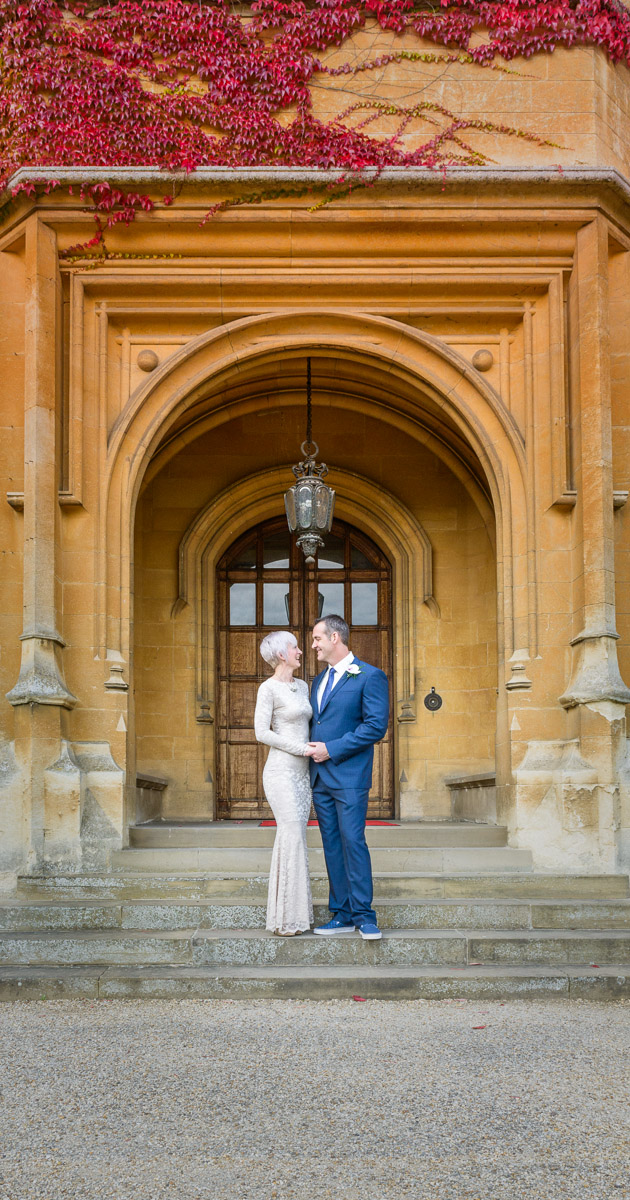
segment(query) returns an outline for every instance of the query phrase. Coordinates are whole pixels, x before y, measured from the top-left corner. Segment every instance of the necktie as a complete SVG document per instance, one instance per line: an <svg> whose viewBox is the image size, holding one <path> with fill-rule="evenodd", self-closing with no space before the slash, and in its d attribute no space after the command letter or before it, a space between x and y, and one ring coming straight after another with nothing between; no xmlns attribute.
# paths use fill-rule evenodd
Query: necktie
<svg viewBox="0 0 630 1200"><path fill-rule="evenodd" d="M333 668L330 667L320 706L320 712L322 712L327 703L333 688L335 673Z"/></svg>

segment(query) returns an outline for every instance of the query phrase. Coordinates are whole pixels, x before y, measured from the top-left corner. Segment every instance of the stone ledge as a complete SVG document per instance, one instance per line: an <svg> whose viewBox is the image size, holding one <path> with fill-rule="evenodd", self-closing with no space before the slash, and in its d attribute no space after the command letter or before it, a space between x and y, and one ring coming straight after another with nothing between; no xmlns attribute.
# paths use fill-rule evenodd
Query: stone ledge
<svg viewBox="0 0 630 1200"><path fill-rule="evenodd" d="M443 780L450 789L458 788L481 787L492 787L496 786L496 772L479 772L481 773L459 776L449 776Z"/></svg>
<svg viewBox="0 0 630 1200"><path fill-rule="evenodd" d="M163 194L165 183L176 183L192 190L213 186L245 184L310 184L336 182L339 177L339 169L319 170L310 168L276 167L231 168L227 167L203 167L193 172L164 171L159 168L88 165L84 167L21 167L10 179L0 197L0 207L10 202L14 189L31 181L44 182L55 180L62 186L108 181L123 186L144 186L157 188ZM564 189L599 186L612 190L623 203L630 204L630 179L615 168L579 167L548 168L544 167L463 167L453 166L448 168L447 181L451 187L502 187L522 191L526 186ZM406 168L388 167L379 173L376 168L367 168L356 177L385 187L412 184L442 194L444 189L443 173L424 168ZM84 203L77 197L76 205L83 211ZM285 197L285 204L300 197Z"/></svg>

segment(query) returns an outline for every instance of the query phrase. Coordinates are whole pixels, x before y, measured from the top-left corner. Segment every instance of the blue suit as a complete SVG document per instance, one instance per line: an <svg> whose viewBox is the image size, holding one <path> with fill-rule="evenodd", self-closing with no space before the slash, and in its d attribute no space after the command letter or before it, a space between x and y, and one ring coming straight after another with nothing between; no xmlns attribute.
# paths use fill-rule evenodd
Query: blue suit
<svg viewBox="0 0 630 1200"><path fill-rule="evenodd" d="M336 684L320 712L318 702L318 690L326 672L321 672L313 681L311 693L312 712L311 739L325 743L330 757L324 763L310 763L313 800L320 827L330 885L329 905L332 912L349 924L377 923L372 904L373 889L371 863L365 835L368 795L371 786L374 746L386 734L389 717L389 694L387 677L381 670L354 658L352 664L359 667L359 675L345 674Z"/></svg>

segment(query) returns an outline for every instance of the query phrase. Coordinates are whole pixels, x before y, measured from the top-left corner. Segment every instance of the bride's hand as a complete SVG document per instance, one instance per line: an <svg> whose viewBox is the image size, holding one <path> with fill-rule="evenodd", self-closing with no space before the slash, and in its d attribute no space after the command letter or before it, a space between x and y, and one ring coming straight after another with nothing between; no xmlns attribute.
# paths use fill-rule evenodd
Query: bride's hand
<svg viewBox="0 0 630 1200"><path fill-rule="evenodd" d="M321 742L312 742L308 744L307 753L313 758L316 763L320 763L328 760L330 757L325 743Z"/></svg>

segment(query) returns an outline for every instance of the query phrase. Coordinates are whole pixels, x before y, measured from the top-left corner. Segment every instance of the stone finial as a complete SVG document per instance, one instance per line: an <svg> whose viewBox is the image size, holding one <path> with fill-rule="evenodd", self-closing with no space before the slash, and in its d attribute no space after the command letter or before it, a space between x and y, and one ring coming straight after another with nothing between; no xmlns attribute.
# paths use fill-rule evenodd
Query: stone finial
<svg viewBox="0 0 630 1200"><path fill-rule="evenodd" d="M484 373L490 370L494 363L494 356L490 350L486 349L479 349L474 355L472 359L472 365L480 372Z"/></svg>
<svg viewBox="0 0 630 1200"><path fill-rule="evenodd" d="M144 349L139 352L136 359L137 365L142 371L149 373L156 369L159 364L159 358L155 351L148 349Z"/></svg>

